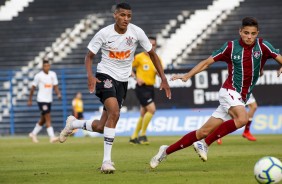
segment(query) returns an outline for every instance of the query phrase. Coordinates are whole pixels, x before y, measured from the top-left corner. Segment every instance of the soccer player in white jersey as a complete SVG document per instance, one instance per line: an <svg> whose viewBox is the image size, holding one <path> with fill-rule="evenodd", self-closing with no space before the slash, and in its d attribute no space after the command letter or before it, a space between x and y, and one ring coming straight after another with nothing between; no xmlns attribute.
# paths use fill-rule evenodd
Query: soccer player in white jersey
<svg viewBox="0 0 282 184"><path fill-rule="evenodd" d="M151 44L148 38L142 29L130 23L132 15L132 13L130 5L126 3L121 3L116 5L114 14L115 24L112 24L102 29L93 37L88 46L89 50L85 58L86 67L88 79L88 88L90 93L95 92L96 96L99 97L104 106L104 109L100 120L78 120L70 115L66 121L66 126L60 134L60 142L65 142L67 137L71 134L73 129L79 128L94 132L104 133L104 156L101 168L101 173L113 173L115 170L114 165L111 159L111 151L115 136L115 130L120 114L120 109L126 96L127 90L128 79L131 74L132 68L132 62L134 59L134 55L138 42L149 55L162 80L160 87L160 89L165 88L166 96L171 99L171 92L166 78L160 62L157 55L153 49ZM98 63L96 77L93 76L92 65L92 60L99 50L100 48L102 52L102 60Z"/></svg>
<svg viewBox="0 0 282 184"><path fill-rule="evenodd" d="M47 60L43 60L43 67L42 71L41 71L35 75L30 92L28 103L28 107L32 105L32 97L36 87L37 89L38 87L37 100L38 106L41 112L40 120L38 121L33 130L29 135L30 139L31 138L34 143L38 143L37 135L41 130L43 125L46 124L47 132L50 138L50 143L53 143L58 141L58 137L55 136L53 128L51 124L51 104L53 99L52 94L53 96L53 88L54 88L58 98L61 99L61 95L60 91L58 87L58 81L56 73L52 71L50 71L50 65L48 61Z"/></svg>

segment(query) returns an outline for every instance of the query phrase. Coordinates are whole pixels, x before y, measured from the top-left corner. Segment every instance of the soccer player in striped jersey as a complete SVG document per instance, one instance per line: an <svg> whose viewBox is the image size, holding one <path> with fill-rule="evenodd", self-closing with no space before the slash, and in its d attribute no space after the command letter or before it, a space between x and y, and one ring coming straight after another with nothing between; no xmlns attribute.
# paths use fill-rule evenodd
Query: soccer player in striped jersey
<svg viewBox="0 0 282 184"><path fill-rule="evenodd" d="M66 126L60 134L60 142L65 142L68 136L72 133L73 129L78 128L94 132L104 133L104 156L101 168L101 173L112 173L116 170L111 159L111 153L112 147L115 137L115 128L119 119L120 113L120 109L126 96L127 90L128 80L132 70L132 62L134 58L134 54L139 43L149 55L153 62L159 74L162 81L161 82L160 88L165 90L167 98L171 98L171 92L166 78L160 62L157 55L153 49L151 43L143 30L137 26L130 23L132 17L132 13L130 5L126 3L117 4L113 15L115 20L114 24L109 25L97 32L88 45L88 51L85 58L85 62L88 79L88 88L90 93L94 92L103 104L104 108L100 120L78 120L73 116L69 116L66 122ZM102 56L101 62L98 62L96 76L93 76L92 63L95 56L101 48Z"/></svg>
<svg viewBox="0 0 282 184"><path fill-rule="evenodd" d="M202 61L186 74L182 75L176 75L172 76L171 80L175 80L179 79L185 82L196 74L206 69L215 62L220 61L226 62L228 66L228 77L222 86L219 92L219 100L220 104L213 114L201 128L191 132L182 137L180 140L169 146L164 145L160 147L159 152L150 160L150 167L155 168L168 155L172 154L174 152L192 145L203 161L207 161L208 146L218 139L227 135L244 126L248 123L248 114L245 108L245 104L248 100L251 93L257 81L267 59L271 58L275 59L278 63L282 64L282 57L274 47L268 42L261 38L257 38L259 31L257 19L250 17L245 17L242 21L242 27L239 29L240 39L227 42L218 50L214 51L208 59ZM282 66L278 71L278 78L282 71Z"/></svg>

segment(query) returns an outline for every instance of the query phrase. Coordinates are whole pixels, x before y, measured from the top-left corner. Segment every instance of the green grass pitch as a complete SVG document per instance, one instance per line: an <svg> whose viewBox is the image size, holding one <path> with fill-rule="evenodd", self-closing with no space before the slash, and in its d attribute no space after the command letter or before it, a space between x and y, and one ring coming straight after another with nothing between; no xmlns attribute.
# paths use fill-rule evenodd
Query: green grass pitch
<svg viewBox="0 0 282 184"><path fill-rule="evenodd" d="M273 156L282 160L282 135L257 135L257 142L250 142L238 135L230 135L223 139L223 144L218 146L215 142L210 148L207 162L202 162L191 147L179 151L171 155L154 170L149 168L149 162L152 156L156 154L160 146L164 144L171 144L182 136L166 137L149 137L151 145L130 145L128 142L128 137L116 137L112 152L112 158L115 163L116 170L115 174L101 174L97 168L101 166L103 154L103 137L93 138L89 137L83 138L77 138L71 137L63 144L58 143L54 144L50 144L47 137L39 137L40 143L34 144L26 137L0 137L0 184L12 184L16 183L23 184L41 183L68 184L84 183L107 184L181 184L187 183L196 184L256 184L252 170L257 160L264 156Z"/></svg>

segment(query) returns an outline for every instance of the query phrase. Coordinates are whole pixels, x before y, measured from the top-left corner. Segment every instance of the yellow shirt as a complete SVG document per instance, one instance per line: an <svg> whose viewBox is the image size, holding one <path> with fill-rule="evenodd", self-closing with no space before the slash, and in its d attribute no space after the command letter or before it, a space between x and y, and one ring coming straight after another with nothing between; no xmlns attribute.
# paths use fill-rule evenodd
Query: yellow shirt
<svg viewBox="0 0 282 184"><path fill-rule="evenodd" d="M78 112L78 113L83 112L83 101L81 99L75 98L74 98L72 102L72 105L75 111Z"/></svg>
<svg viewBox="0 0 282 184"><path fill-rule="evenodd" d="M147 85L154 85L155 83L155 79L157 72L155 68L153 63L150 58L145 52L144 52L137 54L134 59L132 66L134 68L136 68L136 77L142 79L145 83Z"/></svg>

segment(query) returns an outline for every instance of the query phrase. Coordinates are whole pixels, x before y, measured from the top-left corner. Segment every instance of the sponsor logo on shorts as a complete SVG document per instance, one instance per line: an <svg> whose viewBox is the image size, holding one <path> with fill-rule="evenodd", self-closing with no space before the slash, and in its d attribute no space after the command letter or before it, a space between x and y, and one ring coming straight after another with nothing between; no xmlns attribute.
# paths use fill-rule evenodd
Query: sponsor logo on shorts
<svg viewBox="0 0 282 184"><path fill-rule="evenodd" d="M48 105L43 105L42 107L43 111L49 110L48 109Z"/></svg>
<svg viewBox="0 0 282 184"><path fill-rule="evenodd" d="M104 88L110 88L114 85L112 85L112 80L107 79L103 81L104 83Z"/></svg>

